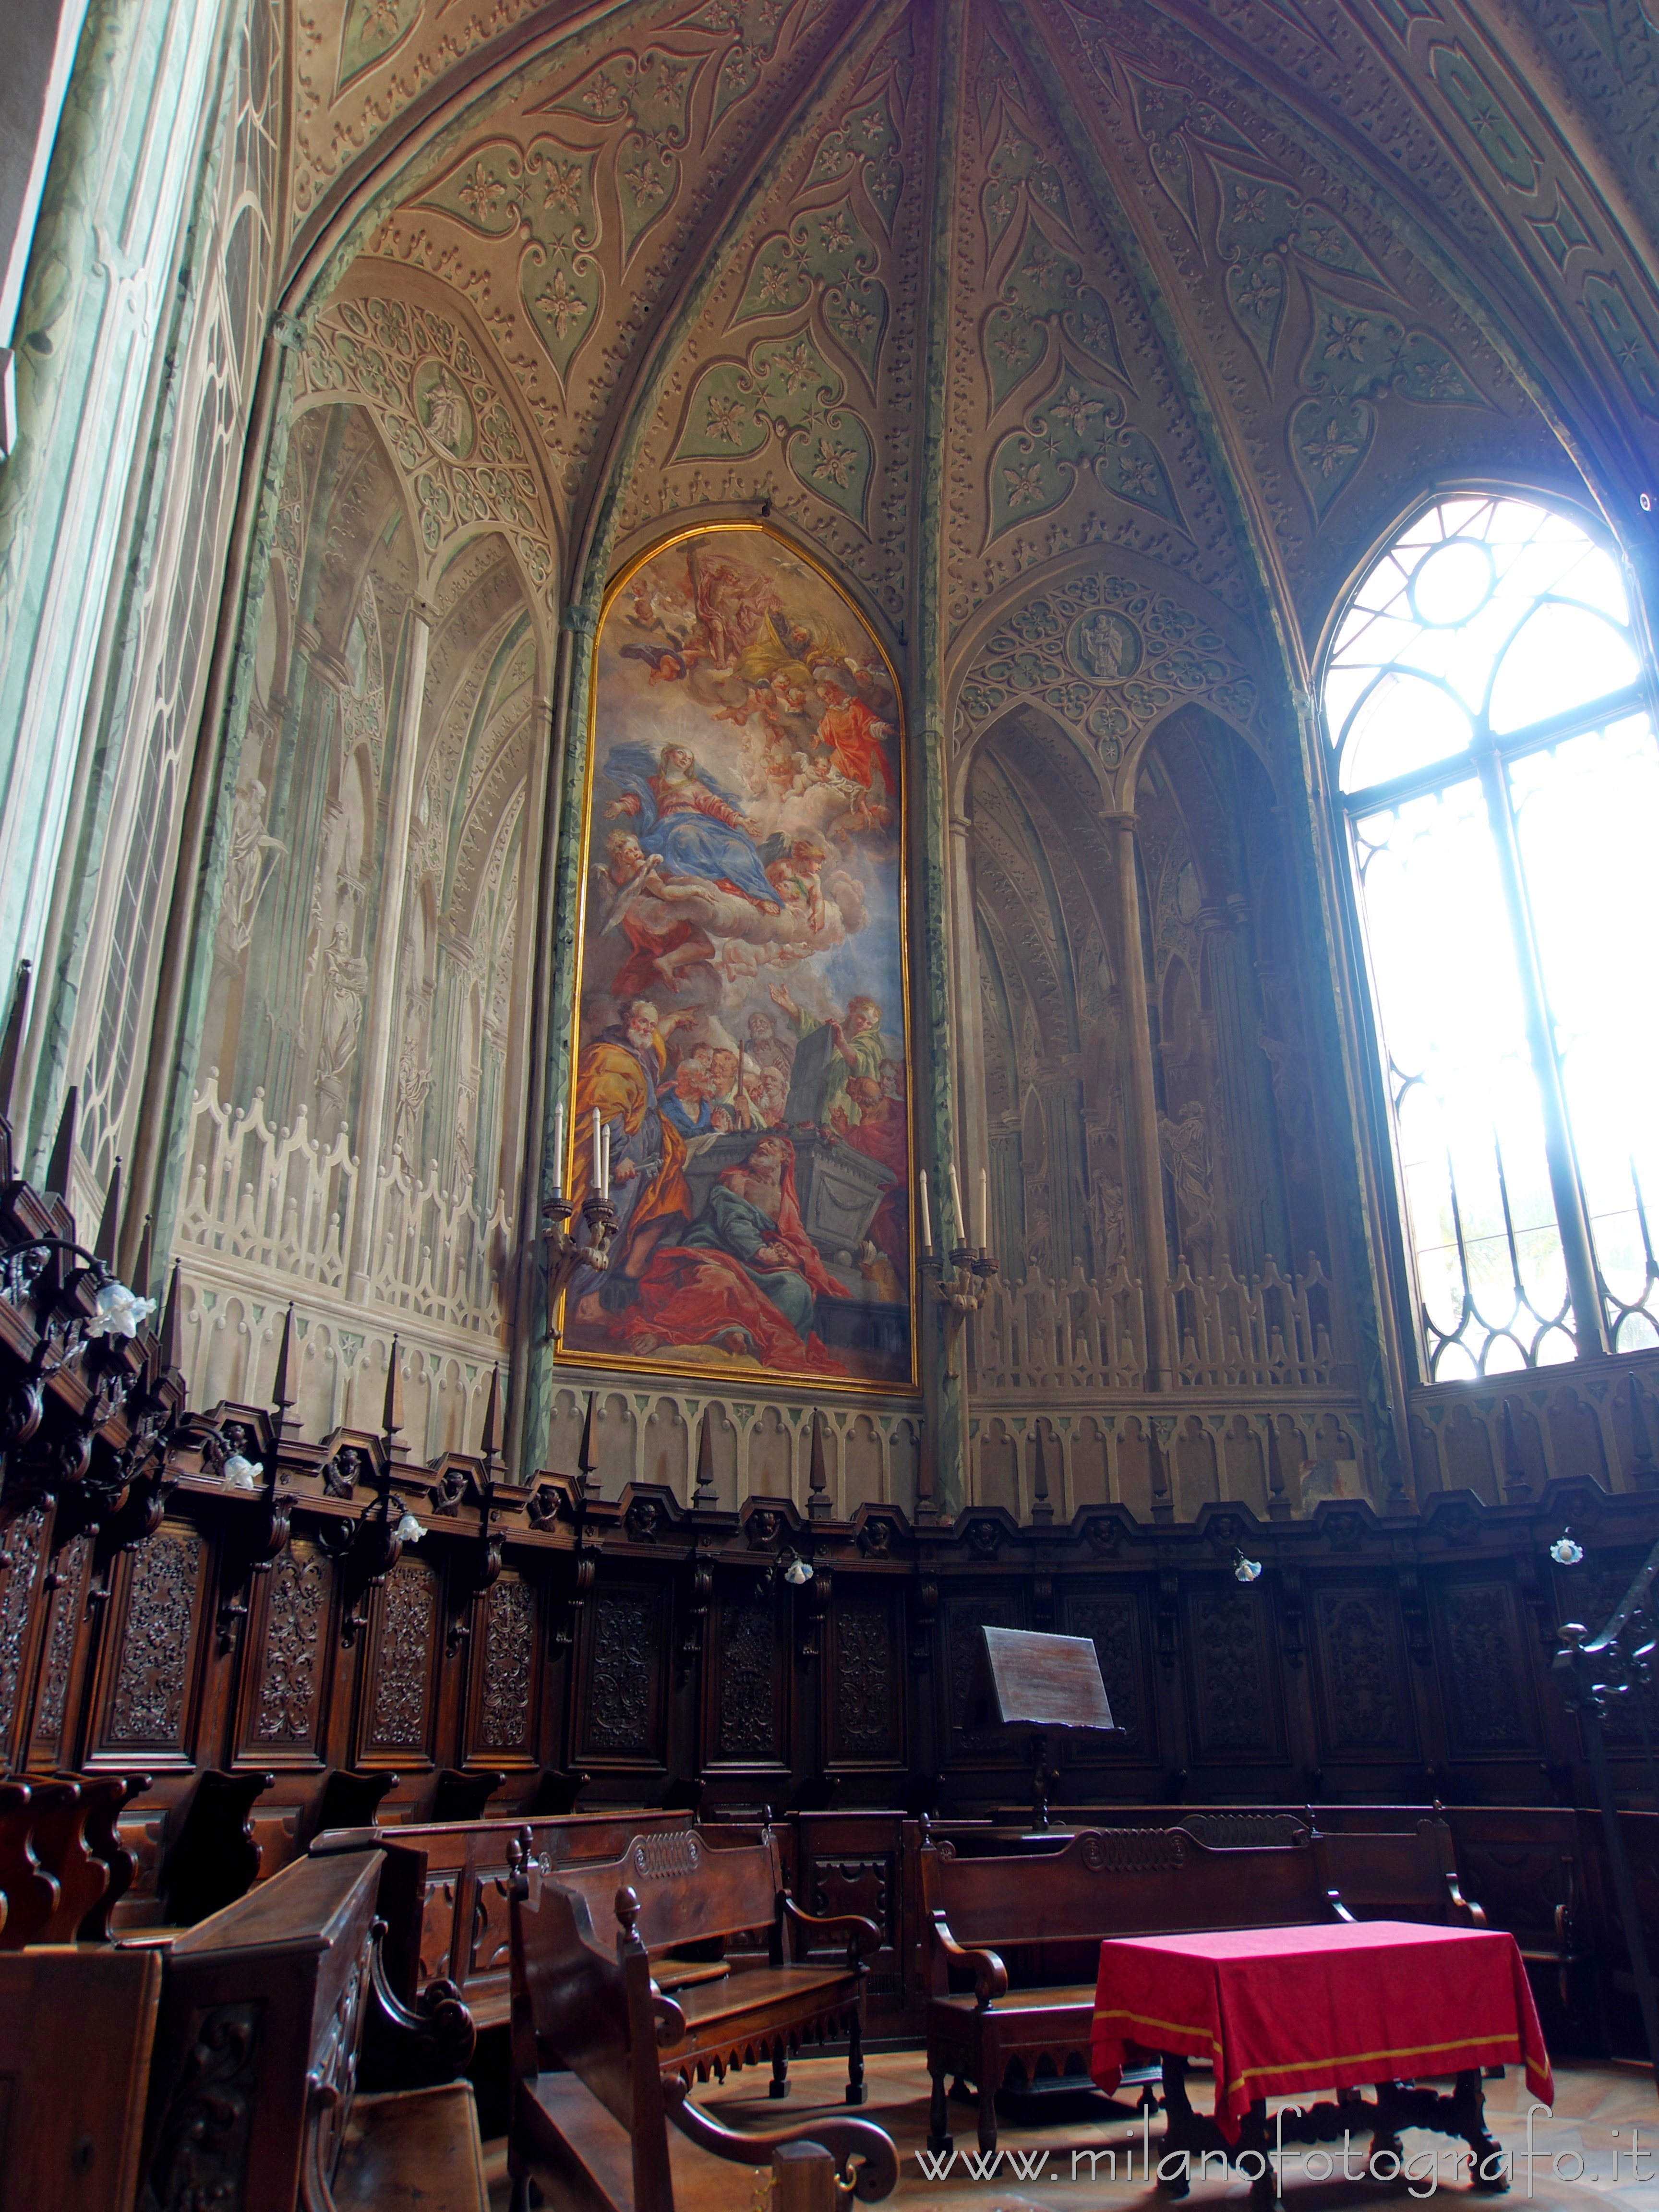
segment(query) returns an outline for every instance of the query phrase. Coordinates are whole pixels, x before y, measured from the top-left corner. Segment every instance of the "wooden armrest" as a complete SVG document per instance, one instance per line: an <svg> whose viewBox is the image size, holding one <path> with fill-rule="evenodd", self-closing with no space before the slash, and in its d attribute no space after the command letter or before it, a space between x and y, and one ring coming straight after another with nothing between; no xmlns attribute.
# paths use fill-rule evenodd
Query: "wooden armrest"
<svg viewBox="0 0 1659 2212"><path fill-rule="evenodd" d="M655 2025L657 2044L659 2050L670 2050L684 2039L686 2033L686 2023L684 2011L671 1996L665 1996L653 1981L650 1990L650 1998Z"/></svg>
<svg viewBox="0 0 1659 2212"><path fill-rule="evenodd" d="M1444 1877L1449 1900L1453 1906L1466 1916L1468 1925L1484 1929L1488 1924L1482 1907L1468 1900L1461 1891L1455 1871L1448 1871Z"/></svg>
<svg viewBox="0 0 1659 2212"><path fill-rule="evenodd" d="M835 2159L844 2177L858 2160L853 2193L866 2203L879 2201L891 2194L898 2181L898 2154L890 2137L874 2123L838 2117L811 2118L790 2129L765 2132L738 2132L727 2130L690 2101L689 2086L680 2076L664 2081L663 2094L668 2118L691 2142L716 2156L752 2166L769 2166L774 2149L801 2141L820 2145Z"/></svg>
<svg viewBox="0 0 1659 2212"><path fill-rule="evenodd" d="M846 1936L850 1954L856 1956L879 1948L883 1940L881 1929L866 1917L853 1914L819 1916L806 1911L798 1905L787 1889L781 1892L781 1902L787 1917L799 1930L823 1936Z"/></svg>
<svg viewBox="0 0 1659 2212"><path fill-rule="evenodd" d="M472 2061L476 2045L476 2023L456 1984L447 1980L434 1980L411 2007L404 2003L390 1984L384 1965L383 1943L386 1923L378 1918L371 1924L370 1977L375 2006L365 2025L371 2057L364 2070L372 2082L385 2073L389 2087L439 2086L457 2079Z"/></svg>
<svg viewBox="0 0 1659 2212"><path fill-rule="evenodd" d="M1346 1906L1338 1890L1331 1888L1325 1893L1335 1920L1349 1924L1356 1924L1356 1916Z"/></svg>
<svg viewBox="0 0 1659 2212"><path fill-rule="evenodd" d="M949 1964L973 1973L977 2009L985 2010L994 2000L1006 1994L1009 1981L1006 1966L999 1955L990 1950L962 1947L951 1935L943 1911L936 1908L930 1917L934 1942Z"/></svg>

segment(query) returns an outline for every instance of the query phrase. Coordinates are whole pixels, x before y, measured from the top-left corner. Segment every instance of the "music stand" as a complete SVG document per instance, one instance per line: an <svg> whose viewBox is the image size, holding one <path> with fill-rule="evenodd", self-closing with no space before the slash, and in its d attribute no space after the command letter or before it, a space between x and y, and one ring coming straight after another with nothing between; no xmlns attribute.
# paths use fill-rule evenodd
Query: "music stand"
<svg viewBox="0 0 1659 2212"><path fill-rule="evenodd" d="M977 1675L1000 1724L1034 1730L1032 1832L1048 1830L1048 1790L1059 1778L1048 1765L1048 1736L1052 1733L1078 1731L1117 1734L1101 1674L1096 1648L1091 1638L985 1626Z"/></svg>

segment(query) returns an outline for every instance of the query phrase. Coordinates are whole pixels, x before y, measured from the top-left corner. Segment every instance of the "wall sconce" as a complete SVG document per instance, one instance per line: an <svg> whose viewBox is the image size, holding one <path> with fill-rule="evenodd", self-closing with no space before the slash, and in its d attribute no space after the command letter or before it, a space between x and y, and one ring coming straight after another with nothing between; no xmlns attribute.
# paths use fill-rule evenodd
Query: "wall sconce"
<svg viewBox="0 0 1659 2212"><path fill-rule="evenodd" d="M1232 1571L1235 1578L1241 1585L1249 1586L1259 1579L1263 1571L1261 1562L1248 1558L1240 1548L1236 1547L1232 1557Z"/></svg>
<svg viewBox="0 0 1659 2212"><path fill-rule="evenodd" d="M1583 1548L1575 1539L1569 1526L1548 1547L1549 1557L1558 1565L1564 1567L1571 1567L1581 1564L1585 1556Z"/></svg>

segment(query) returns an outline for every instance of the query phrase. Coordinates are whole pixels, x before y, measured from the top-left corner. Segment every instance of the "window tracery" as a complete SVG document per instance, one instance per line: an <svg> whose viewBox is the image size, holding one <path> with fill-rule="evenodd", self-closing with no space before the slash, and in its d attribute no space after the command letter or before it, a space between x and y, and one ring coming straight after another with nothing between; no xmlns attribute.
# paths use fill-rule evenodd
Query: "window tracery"
<svg viewBox="0 0 1659 2212"><path fill-rule="evenodd" d="M1338 802L1346 825L1388 1097L1426 1376L1473 1377L1659 1343L1659 1303L1647 1194L1659 1191L1659 1137L1650 1126L1659 1045L1630 997L1631 967L1645 941L1651 856L1659 834L1659 750L1650 711L1650 671L1617 556L1576 516L1516 495L1443 497L1418 516L1376 561L1352 596L1330 647L1322 691Z"/></svg>

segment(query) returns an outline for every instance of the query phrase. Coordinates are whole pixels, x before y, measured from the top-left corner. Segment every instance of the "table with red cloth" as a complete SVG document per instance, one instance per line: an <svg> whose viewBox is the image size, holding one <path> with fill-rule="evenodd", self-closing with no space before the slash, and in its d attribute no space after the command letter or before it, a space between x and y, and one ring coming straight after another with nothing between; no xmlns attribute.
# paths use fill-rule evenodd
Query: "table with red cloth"
<svg viewBox="0 0 1659 2212"><path fill-rule="evenodd" d="M1091 2050L1091 2075L1109 2093L1118 2085L1129 2045L1164 2054L1170 2149L1261 2149L1268 2141L1264 2100L1373 2083L1377 2100L1318 2106L1272 2130L1284 2142L1333 2141L1348 2129L1399 2157L1398 2130L1416 2125L1462 2136L1472 2148L1475 2185L1501 2189L1497 2144L1484 2127L1482 2069L1522 2063L1530 2091L1545 2105L1553 2101L1552 2069L1516 1941L1506 1932L1376 1921L1107 1940L1102 1944ZM1208 2058L1214 2073L1214 2121L1193 2114L1182 2081L1188 2057ZM1458 2076L1453 2096L1406 2086L1415 2077Z"/></svg>

